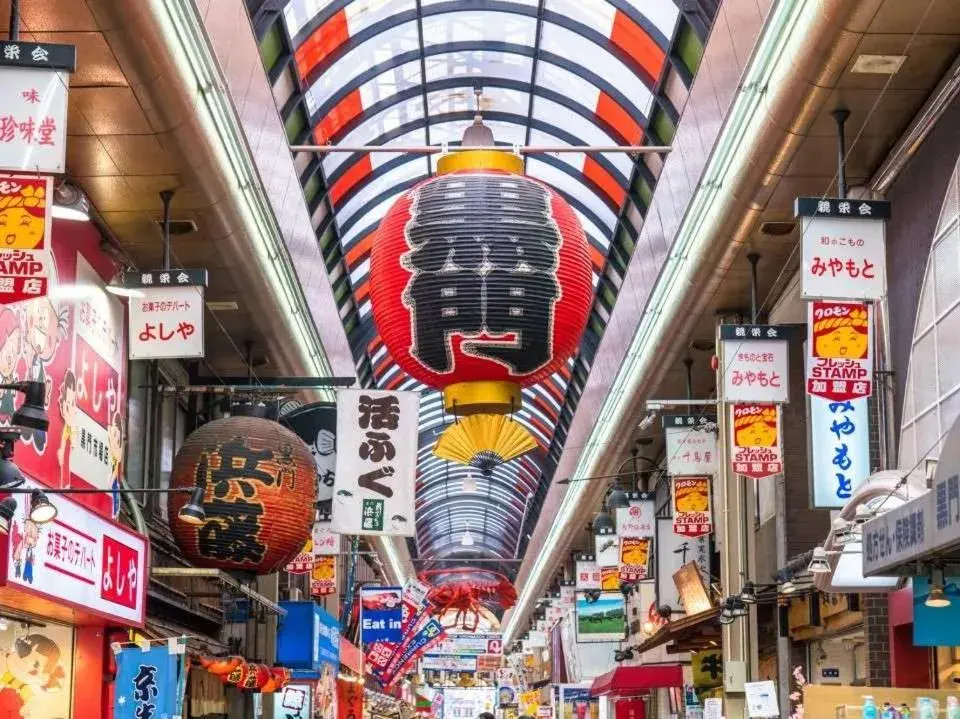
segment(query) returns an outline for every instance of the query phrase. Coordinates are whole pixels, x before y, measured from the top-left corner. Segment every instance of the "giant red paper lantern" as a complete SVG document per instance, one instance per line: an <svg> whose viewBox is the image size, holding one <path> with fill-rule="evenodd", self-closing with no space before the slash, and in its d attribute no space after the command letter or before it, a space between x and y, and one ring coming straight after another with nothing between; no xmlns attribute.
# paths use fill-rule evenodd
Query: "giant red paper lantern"
<svg viewBox="0 0 960 719"><path fill-rule="evenodd" d="M191 523L179 517L180 510L192 497L187 493L170 493L168 501L170 523L177 544L185 556L196 566L221 568L262 575L278 571L297 555L311 535L316 487L316 466L310 451L297 435L273 421L255 417L237 416L207 423L188 437L174 461L170 484L176 488L200 488L203 492L203 518Z"/></svg>
<svg viewBox="0 0 960 719"><path fill-rule="evenodd" d="M495 150L476 150L449 154L438 161L438 175L421 183L402 195L384 217L372 245L370 279L372 311L379 332L394 361L408 374L426 384L443 390L446 410L461 415L507 414L520 408L520 388L537 383L557 371L578 348L593 297L591 260L586 237L572 208L554 189L539 181L522 175L523 163L519 155Z"/></svg>

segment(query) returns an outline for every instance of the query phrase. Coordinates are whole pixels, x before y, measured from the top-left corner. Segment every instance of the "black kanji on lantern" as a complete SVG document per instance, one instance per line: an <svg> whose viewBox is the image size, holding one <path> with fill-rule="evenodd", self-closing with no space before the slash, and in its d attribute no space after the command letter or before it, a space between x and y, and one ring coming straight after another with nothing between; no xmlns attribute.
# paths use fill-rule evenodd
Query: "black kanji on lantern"
<svg viewBox="0 0 960 719"><path fill-rule="evenodd" d="M411 354L436 373L453 371L452 335L475 339L482 334L510 339L464 341L463 352L508 366L513 374L529 374L546 364L551 356L555 305L560 295L556 272L561 235L553 217L549 191L537 183L520 177L489 175L450 175L434 180L416 193L406 228L406 240L412 249L400 261L413 274L404 292L404 304L412 311L413 327Z"/></svg>
<svg viewBox="0 0 960 719"><path fill-rule="evenodd" d="M239 563L256 563L263 559L267 547L260 541L261 517L265 511L262 504L239 499L232 502L217 500L203 504L206 518L198 533L198 548L201 555L212 558L228 560Z"/></svg>
<svg viewBox="0 0 960 719"><path fill-rule="evenodd" d="M208 482L212 483L214 496L220 498L228 497L232 489L237 488L247 499L256 496L256 487L250 482L259 482L272 487L278 478L272 473L259 469L259 463L275 460L275 453L272 449L255 450L247 447L243 437L234 437L217 448L202 453L196 468L197 486L204 486ZM214 466L215 459L219 459L219 466Z"/></svg>

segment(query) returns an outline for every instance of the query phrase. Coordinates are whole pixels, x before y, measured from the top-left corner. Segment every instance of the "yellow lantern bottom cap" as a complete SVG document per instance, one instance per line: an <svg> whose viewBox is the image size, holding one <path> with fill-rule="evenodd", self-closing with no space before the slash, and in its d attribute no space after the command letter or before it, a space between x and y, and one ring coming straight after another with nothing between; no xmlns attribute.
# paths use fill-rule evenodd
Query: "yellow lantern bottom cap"
<svg viewBox="0 0 960 719"><path fill-rule="evenodd" d="M444 408L446 412L460 416L467 416L475 414L507 414L518 411L522 407L521 390L519 385L510 382L494 381L479 381L455 383L446 387L443 391Z"/></svg>

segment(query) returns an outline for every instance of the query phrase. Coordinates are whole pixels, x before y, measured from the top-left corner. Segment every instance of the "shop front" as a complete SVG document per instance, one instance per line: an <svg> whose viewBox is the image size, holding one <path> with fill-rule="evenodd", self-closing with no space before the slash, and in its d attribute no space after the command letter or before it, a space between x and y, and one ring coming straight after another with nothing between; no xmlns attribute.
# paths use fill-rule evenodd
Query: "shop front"
<svg viewBox="0 0 960 719"><path fill-rule="evenodd" d="M292 671L292 679L274 702L275 719L286 719L291 716L301 719L338 719L337 694L337 680L340 669L340 654L341 640L338 620L312 601L302 602L286 601L279 604L287 613L279 620L277 634L277 664Z"/></svg>

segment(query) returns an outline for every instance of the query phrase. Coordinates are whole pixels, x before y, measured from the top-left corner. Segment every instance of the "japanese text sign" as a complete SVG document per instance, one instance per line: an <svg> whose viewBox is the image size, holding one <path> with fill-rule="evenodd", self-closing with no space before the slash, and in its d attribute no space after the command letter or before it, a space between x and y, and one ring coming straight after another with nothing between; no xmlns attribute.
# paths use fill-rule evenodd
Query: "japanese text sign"
<svg viewBox="0 0 960 719"><path fill-rule="evenodd" d="M113 716L117 719L179 719L182 715L187 670L185 654L172 654L165 643L152 647L147 652L136 646L123 647L116 656L117 671L114 697Z"/></svg>
<svg viewBox="0 0 960 719"><path fill-rule="evenodd" d="M601 569L605 567L616 567L619 563L619 538L615 533L611 532L606 534L595 535L595 555L597 564Z"/></svg>
<svg viewBox="0 0 960 719"><path fill-rule="evenodd" d="M383 679L386 686L392 685L404 672L411 663L444 639L445 633L439 621L434 618L430 618L423 623L412 635L407 637L391 661L383 675Z"/></svg>
<svg viewBox="0 0 960 719"><path fill-rule="evenodd" d="M620 554L619 579L623 582L635 582L649 578L651 558L652 538L648 537L622 537L620 541Z"/></svg>
<svg viewBox="0 0 960 719"><path fill-rule="evenodd" d="M785 328L773 326L722 325L721 338L723 362L721 366L724 397L725 402L770 402L785 403L789 401L789 351Z"/></svg>
<svg viewBox="0 0 960 719"><path fill-rule="evenodd" d="M467 655L494 654L502 652L502 635L484 634L451 634L432 651L436 654Z"/></svg>
<svg viewBox="0 0 960 719"><path fill-rule="evenodd" d="M710 478L706 476L697 476L693 477L672 477L673 527L675 533L693 538L711 533Z"/></svg>
<svg viewBox="0 0 960 719"><path fill-rule="evenodd" d="M868 398L843 401L833 401L812 395L810 399L810 414L811 470L813 486L813 506L817 508L841 508L852 496L857 487L870 476Z"/></svg>
<svg viewBox="0 0 960 719"><path fill-rule="evenodd" d="M616 509L616 524L618 537L651 537L655 535L655 504L653 500L642 500L638 501L632 501L628 507Z"/></svg>
<svg viewBox="0 0 960 719"><path fill-rule="evenodd" d="M53 182L51 177L42 177L0 174L0 265L0 304L10 304L46 296L53 263L50 240L53 198ZM2 155L2 142L0 142L0 155Z"/></svg>
<svg viewBox="0 0 960 719"><path fill-rule="evenodd" d="M0 73L0 170L58 174L65 172L65 159L69 73L59 70L45 68L3 67ZM3 54L15 51L20 54L21 46L4 43Z"/></svg>
<svg viewBox="0 0 960 719"><path fill-rule="evenodd" d="M777 475L783 471L780 412L779 406L772 404L736 404L731 407L732 462L733 471L739 474L757 479Z"/></svg>
<svg viewBox="0 0 960 719"><path fill-rule="evenodd" d="M278 692L274 700L274 719L309 719L313 716L312 705L312 686L308 684L289 684Z"/></svg>
<svg viewBox="0 0 960 719"><path fill-rule="evenodd" d="M301 575L310 573L313 565L313 545L312 540L308 540L302 551L286 565L285 571L291 574Z"/></svg>
<svg viewBox="0 0 960 719"><path fill-rule="evenodd" d="M715 431L716 419L711 417L690 415L665 415L663 419L668 474L676 475L714 474L717 470L717 448Z"/></svg>
<svg viewBox="0 0 960 719"><path fill-rule="evenodd" d="M588 559L578 559L575 564L576 572L576 590L597 590L601 588L601 575L599 565L592 558Z"/></svg>
<svg viewBox="0 0 960 719"><path fill-rule="evenodd" d="M798 198L796 205L796 214L802 217L802 296L811 299L827 298L870 301L881 299L885 294L885 218L890 216L890 204L885 202L831 199Z"/></svg>
<svg viewBox="0 0 960 719"><path fill-rule="evenodd" d="M406 583L401 594L402 616L402 630L405 634L418 620L427 603L427 597L431 589L429 585L414 578L410 578Z"/></svg>
<svg viewBox="0 0 960 719"><path fill-rule="evenodd" d="M808 394L835 401L842 401L871 396L872 388L872 308L868 304L844 302L814 301L809 303L809 325L812 335L808 341L807 372L807 390Z"/></svg>
<svg viewBox="0 0 960 719"><path fill-rule="evenodd" d="M351 389L337 391L337 452L332 519L332 530L345 534L413 536L415 532L414 513L414 487L417 463L419 395L414 392L396 392Z"/></svg>
<svg viewBox="0 0 960 719"><path fill-rule="evenodd" d="M684 609L677 586L673 580L673 575L689 562L694 561L705 582L709 584L710 579L711 561L709 536L690 537L674 532L671 519L661 518L658 522L654 548L657 560L656 569L657 596L658 606L668 606L672 609L680 611ZM660 616L654 611L650 618L654 619Z"/></svg>
<svg viewBox="0 0 960 719"><path fill-rule="evenodd" d="M174 358L198 358L204 356L204 288L197 286L157 286L142 288L143 297L132 297L129 304L129 351L131 360Z"/></svg>
<svg viewBox="0 0 960 719"><path fill-rule="evenodd" d="M128 625L143 626L145 611L147 545L144 538L109 521L65 497L58 496L56 500L58 515L52 522L40 525L28 520L29 502L20 502L11 523L8 550L7 583L26 591ZM25 486L29 488L41 488L29 479Z"/></svg>

